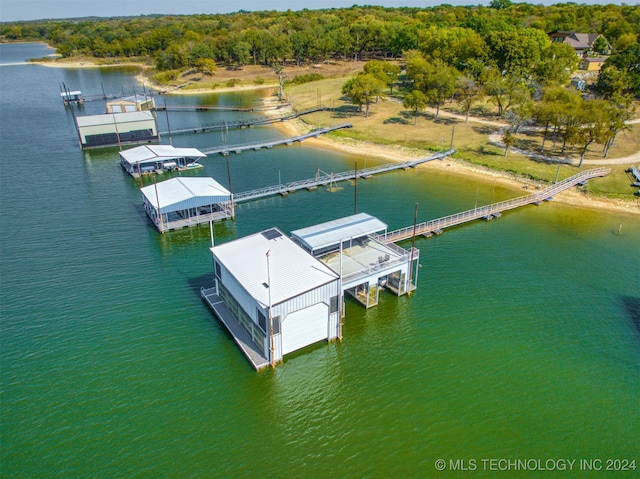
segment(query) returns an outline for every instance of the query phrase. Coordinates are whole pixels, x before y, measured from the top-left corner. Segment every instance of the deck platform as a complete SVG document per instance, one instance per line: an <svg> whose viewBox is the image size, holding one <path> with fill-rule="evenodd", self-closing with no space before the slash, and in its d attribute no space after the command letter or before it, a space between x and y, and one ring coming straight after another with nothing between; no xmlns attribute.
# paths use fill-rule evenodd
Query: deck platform
<svg viewBox="0 0 640 479"><path fill-rule="evenodd" d="M201 213L196 216L186 217L177 217L168 221L158 222L154 222L154 224L158 230L162 233L173 230L178 230L197 226L203 224L209 224L210 221L216 222L234 217L230 208L226 208L222 211L216 211L212 213Z"/></svg>
<svg viewBox="0 0 640 479"><path fill-rule="evenodd" d="M201 296L213 311L218 318L224 325L256 371L263 370L269 366L269 362L267 358L263 356L251 339L248 333L244 330L233 316L217 293L217 287L209 288L201 288Z"/></svg>
<svg viewBox="0 0 640 479"><path fill-rule="evenodd" d="M254 150L256 151L264 148L269 149L275 146L290 144L294 142L301 142L310 138L315 138L328 133L341 129L353 127L350 123L346 123L340 125L317 129L303 135L294 137L269 141L265 141L253 144L240 145L220 146L202 150L202 152L209 156L216 154L228 155L233 152L237 154L249 150Z"/></svg>

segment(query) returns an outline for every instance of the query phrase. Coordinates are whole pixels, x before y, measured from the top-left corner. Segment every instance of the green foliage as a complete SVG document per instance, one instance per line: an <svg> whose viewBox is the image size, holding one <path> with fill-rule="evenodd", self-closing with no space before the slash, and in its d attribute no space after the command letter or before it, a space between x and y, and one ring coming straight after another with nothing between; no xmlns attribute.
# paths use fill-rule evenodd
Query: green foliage
<svg viewBox="0 0 640 479"><path fill-rule="evenodd" d="M230 88L232 88L234 87L242 81L239 79L231 79L226 82L226 86Z"/></svg>
<svg viewBox="0 0 640 479"><path fill-rule="evenodd" d="M634 43L621 52L615 53L608 58L604 64L596 86L597 90L603 95L608 96L618 96L622 94L631 94L638 98L640 95L640 44Z"/></svg>
<svg viewBox="0 0 640 479"><path fill-rule="evenodd" d="M284 82L285 85L297 85L311 82L320 80L324 78L322 74L316 73L308 73L310 74L298 75L294 76L293 78Z"/></svg>
<svg viewBox="0 0 640 479"><path fill-rule="evenodd" d="M366 106L365 116L369 117L369 106L373 99L378 97L384 87L384 83L373 75L364 73L351 78L345 82L342 88L342 93L348 96L351 101L361 109L362 105Z"/></svg>
<svg viewBox="0 0 640 479"><path fill-rule="evenodd" d="M613 45L626 34L640 35L640 12L635 5L588 5L573 3L562 3L548 6L513 3L509 0L492 0L490 7L441 5L430 8L385 8L370 6L355 6L348 8L292 11L244 12L225 14L187 16L121 17L105 19L69 20L51 20L0 23L0 35L10 41L41 40L63 50L65 55L80 54L104 58L149 56L154 60L172 45L184 48L187 56L212 58L218 62L241 66L249 63L269 65L293 60L298 64L321 61L335 57L363 60L396 57L416 48L461 70L465 59L483 59L488 53L483 42L488 42L488 36L497 32L521 32L525 29L549 32L556 30L571 30L602 33ZM502 57L511 56L501 50Z"/></svg>
<svg viewBox="0 0 640 479"><path fill-rule="evenodd" d="M166 85L176 80L178 76L178 72L174 70L168 71L161 71L157 73L152 76L153 81L161 85Z"/></svg>
<svg viewBox="0 0 640 479"><path fill-rule="evenodd" d="M406 95L403 101L403 106L408 109L412 110L414 115L414 126L417 122L417 115L418 111L423 109L427 104L427 99L423 92L419 90L414 90Z"/></svg>

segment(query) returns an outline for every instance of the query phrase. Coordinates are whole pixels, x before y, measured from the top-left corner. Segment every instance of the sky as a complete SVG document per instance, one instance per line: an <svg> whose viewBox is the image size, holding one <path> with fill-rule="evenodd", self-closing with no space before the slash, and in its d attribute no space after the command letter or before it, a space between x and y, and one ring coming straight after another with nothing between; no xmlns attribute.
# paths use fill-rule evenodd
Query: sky
<svg viewBox="0 0 640 479"><path fill-rule="evenodd" d="M240 10L254 11L269 10L292 10L348 7L355 5L377 5L389 7L430 7L444 3L452 5L487 5L491 0L332 0L101 0L0 0L0 22L94 16L102 17L123 16L134 16L148 14L176 14L191 15L195 14L228 13ZM621 3L620 1L600 0L582 0L575 3ZM531 0L527 3L540 4L563 3L558 0ZM522 1L515 0L514 4ZM635 3L631 0L628 4Z"/></svg>

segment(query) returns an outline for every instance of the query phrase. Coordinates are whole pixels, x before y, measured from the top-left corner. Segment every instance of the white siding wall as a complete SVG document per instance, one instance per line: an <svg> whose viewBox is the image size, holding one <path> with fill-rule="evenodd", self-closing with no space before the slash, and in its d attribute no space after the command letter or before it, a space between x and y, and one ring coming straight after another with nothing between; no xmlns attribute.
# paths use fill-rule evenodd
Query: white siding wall
<svg viewBox="0 0 640 479"><path fill-rule="evenodd" d="M320 303L331 307L331 298L338 295L338 279L327 284L272 307L272 317L280 316L280 322L285 321L288 315ZM259 324L257 313L258 303L235 279L218 259L216 261L220 265L221 281L224 286L256 324ZM329 314L327 321L327 339L332 340L338 336L338 312ZM275 361L282 360L282 340L281 335L274 335L274 351ZM265 351L269 351L269 335L267 331L265 342ZM268 311L263 311L268 323Z"/></svg>

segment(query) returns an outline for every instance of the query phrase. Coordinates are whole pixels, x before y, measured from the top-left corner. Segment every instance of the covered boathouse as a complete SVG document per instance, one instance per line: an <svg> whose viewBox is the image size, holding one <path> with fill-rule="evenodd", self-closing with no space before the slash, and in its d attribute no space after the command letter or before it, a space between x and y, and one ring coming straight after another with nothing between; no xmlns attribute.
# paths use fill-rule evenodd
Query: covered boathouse
<svg viewBox="0 0 640 479"><path fill-rule="evenodd" d="M84 149L129 144L157 142L159 138L155 116L151 111L136 111L123 113L113 113L98 115L76 116L76 124L81 146Z"/></svg>
<svg viewBox="0 0 640 479"><path fill-rule="evenodd" d="M341 337L341 298L338 274L297 245L276 227L211 248L213 256L215 280L213 288L202 290L202 297L229 331L256 370L260 370L280 362L285 355L320 341Z"/></svg>
<svg viewBox="0 0 640 479"><path fill-rule="evenodd" d="M387 231L387 225L378 219L365 213L357 214L301 229L292 232L292 240L329 267L341 277L342 291L348 293L367 308L377 305L381 288L385 287L398 296L415 289L417 282L419 250L414 249L412 253L392 243L384 244L376 240L373 234ZM415 275L415 280L410 279Z"/></svg>
<svg viewBox="0 0 640 479"><path fill-rule="evenodd" d="M134 177L147 173L160 173L177 169L184 169L197 168L202 166L198 163L199 159L207 156L196 148L177 148L170 145L144 145L119 152L120 164L128 173Z"/></svg>
<svg viewBox="0 0 640 479"><path fill-rule="evenodd" d="M139 94L135 94L130 96L115 99L106 102L107 113L133 112L140 111L151 110L155 108L155 103L153 97Z"/></svg>
<svg viewBox="0 0 640 479"><path fill-rule="evenodd" d="M169 230L180 229L214 221L218 221L234 217L233 209L232 194L212 178L208 177L175 177L168 180L141 188L143 203L145 211L158 230L162 233Z"/></svg>

